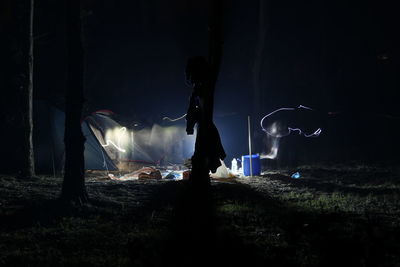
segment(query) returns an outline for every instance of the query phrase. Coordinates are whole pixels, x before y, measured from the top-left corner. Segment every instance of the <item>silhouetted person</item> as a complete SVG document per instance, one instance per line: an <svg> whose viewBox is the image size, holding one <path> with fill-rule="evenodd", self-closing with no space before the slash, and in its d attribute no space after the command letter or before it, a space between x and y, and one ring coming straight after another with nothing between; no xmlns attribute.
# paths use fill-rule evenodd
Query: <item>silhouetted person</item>
<svg viewBox="0 0 400 267"><path fill-rule="evenodd" d="M223 160L226 156L225 152L221 143L220 137L217 129L213 122L214 88L214 80L213 73L209 64L203 57L197 56L189 59L186 68L186 78L193 88L186 117L187 123L186 130L189 135L193 134L195 125L197 124L197 132L194 155L192 157L192 170L190 178L192 181L196 181L209 183L209 175L210 169L213 174L221 164L219 159Z"/></svg>

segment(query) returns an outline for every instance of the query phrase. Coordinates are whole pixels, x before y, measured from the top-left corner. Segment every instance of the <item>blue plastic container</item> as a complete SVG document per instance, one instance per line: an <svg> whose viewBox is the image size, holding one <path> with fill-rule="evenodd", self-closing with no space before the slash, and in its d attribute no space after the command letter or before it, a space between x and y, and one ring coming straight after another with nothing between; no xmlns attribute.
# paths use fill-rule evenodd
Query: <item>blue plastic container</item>
<svg viewBox="0 0 400 267"><path fill-rule="evenodd" d="M255 176L262 174L261 173L261 165L260 156L257 154L253 154L252 157L252 175ZM245 155L243 156L242 157L242 162L243 174L246 176L250 176L250 155Z"/></svg>
<svg viewBox="0 0 400 267"><path fill-rule="evenodd" d="M292 174L291 178L295 179L299 179L301 176L299 172L294 172L296 173Z"/></svg>

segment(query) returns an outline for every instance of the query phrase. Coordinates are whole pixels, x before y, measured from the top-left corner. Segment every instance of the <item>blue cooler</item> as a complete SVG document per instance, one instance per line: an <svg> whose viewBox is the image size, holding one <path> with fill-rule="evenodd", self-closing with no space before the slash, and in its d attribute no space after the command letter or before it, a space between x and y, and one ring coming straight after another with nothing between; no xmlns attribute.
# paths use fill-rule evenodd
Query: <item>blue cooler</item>
<svg viewBox="0 0 400 267"><path fill-rule="evenodd" d="M261 165L260 156L257 154L253 154L252 157L252 174L253 176L257 176L261 174ZM250 176L250 155L245 155L243 156L242 157L242 162L243 174L246 176Z"/></svg>

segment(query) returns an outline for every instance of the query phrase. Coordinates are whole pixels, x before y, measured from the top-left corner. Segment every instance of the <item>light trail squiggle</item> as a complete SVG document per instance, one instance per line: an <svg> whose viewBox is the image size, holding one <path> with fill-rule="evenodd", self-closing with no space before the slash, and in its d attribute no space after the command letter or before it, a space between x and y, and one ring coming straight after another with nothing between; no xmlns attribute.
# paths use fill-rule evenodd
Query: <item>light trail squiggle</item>
<svg viewBox="0 0 400 267"><path fill-rule="evenodd" d="M300 129L301 128L294 128L288 127L288 133L284 135L282 135L271 133L266 129L263 126L263 121L268 117L280 111L284 111L284 110L288 111L292 111L297 109L301 109L301 108L313 111L313 109L302 105L300 105L296 108L280 108L268 114L261 119L260 123L262 130L268 134L269 135L273 137L279 138L287 136L291 134L291 132L298 132L298 134L308 138L309 137L317 137L321 134L322 130L323 129L319 128L314 132L310 134L307 134Z"/></svg>
<svg viewBox="0 0 400 267"><path fill-rule="evenodd" d="M126 127L123 127L119 129L120 132L118 133L117 140L118 145L113 142L112 140L108 139L106 140L106 144L100 144L104 147L106 147L112 145L119 151L125 153L126 151L125 149L121 148L121 136L125 131L126 133Z"/></svg>
<svg viewBox="0 0 400 267"><path fill-rule="evenodd" d="M262 154L260 155L260 159L274 159L276 158L278 154L279 144L277 143L272 145L274 146L271 149L270 153L266 154Z"/></svg>
<svg viewBox="0 0 400 267"><path fill-rule="evenodd" d="M182 119L186 117L188 115L186 114L182 115L182 116L175 119L172 119L168 117L164 117L163 120L167 120L171 122L174 122Z"/></svg>
<svg viewBox="0 0 400 267"><path fill-rule="evenodd" d="M106 144L102 144L103 147L106 147L112 145L119 151L125 153L126 151L126 150L121 148L112 141L108 139L107 141L106 139Z"/></svg>

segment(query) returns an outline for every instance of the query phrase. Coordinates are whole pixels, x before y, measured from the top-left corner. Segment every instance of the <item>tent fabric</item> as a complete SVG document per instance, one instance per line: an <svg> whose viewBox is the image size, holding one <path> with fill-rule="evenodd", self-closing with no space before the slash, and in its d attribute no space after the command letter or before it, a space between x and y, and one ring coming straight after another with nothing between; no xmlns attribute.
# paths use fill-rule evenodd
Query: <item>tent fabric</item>
<svg viewBox="0 0 400 267"><path fill-rule="evenodd" d="M85 138L86 138L84 155L85 159L85 169L92 170L117 170L117 167L102 146L97 138L92 131L88 122L84 121L82 124L82 131Z"/></svg>
<svg viewBox="0 0 400 267"><path fill-rule="evenodd" d="M86 139L84 155L85 159L85 169L90 170L103 170L107 171L120 170L131 170L140 166L180 164L192 156L195 137L186 135L185 126L179 125L161 126L155 123L150 127L142 127L138 129L127 129L114 120L114 112L107 110L101 110L91 114L83 119L81 124L83 134ZM43 101L34 101L34 140L35 162L38 172L57 173L62 172L64 164L64 134L65 112Z"/></svg>
<svg viewBox="0 0 400 267"><path fill-rule="evenodd" d="M44 101L35 101L34 106L34 139L35 165L38 172L51 172L58 173L62 172L64 165L64 140L65 118L65 113L59 109L50 105ZM90 122L90 118L97 115L92 113L89 117L82 121L82 131L86 140L84 153L85 163L85 169L90 170L109 170L107 171L118 170L116 165L102 146L98 138L91 129ZM35 116L35 114L39 114L41 116Z"/></svg>

